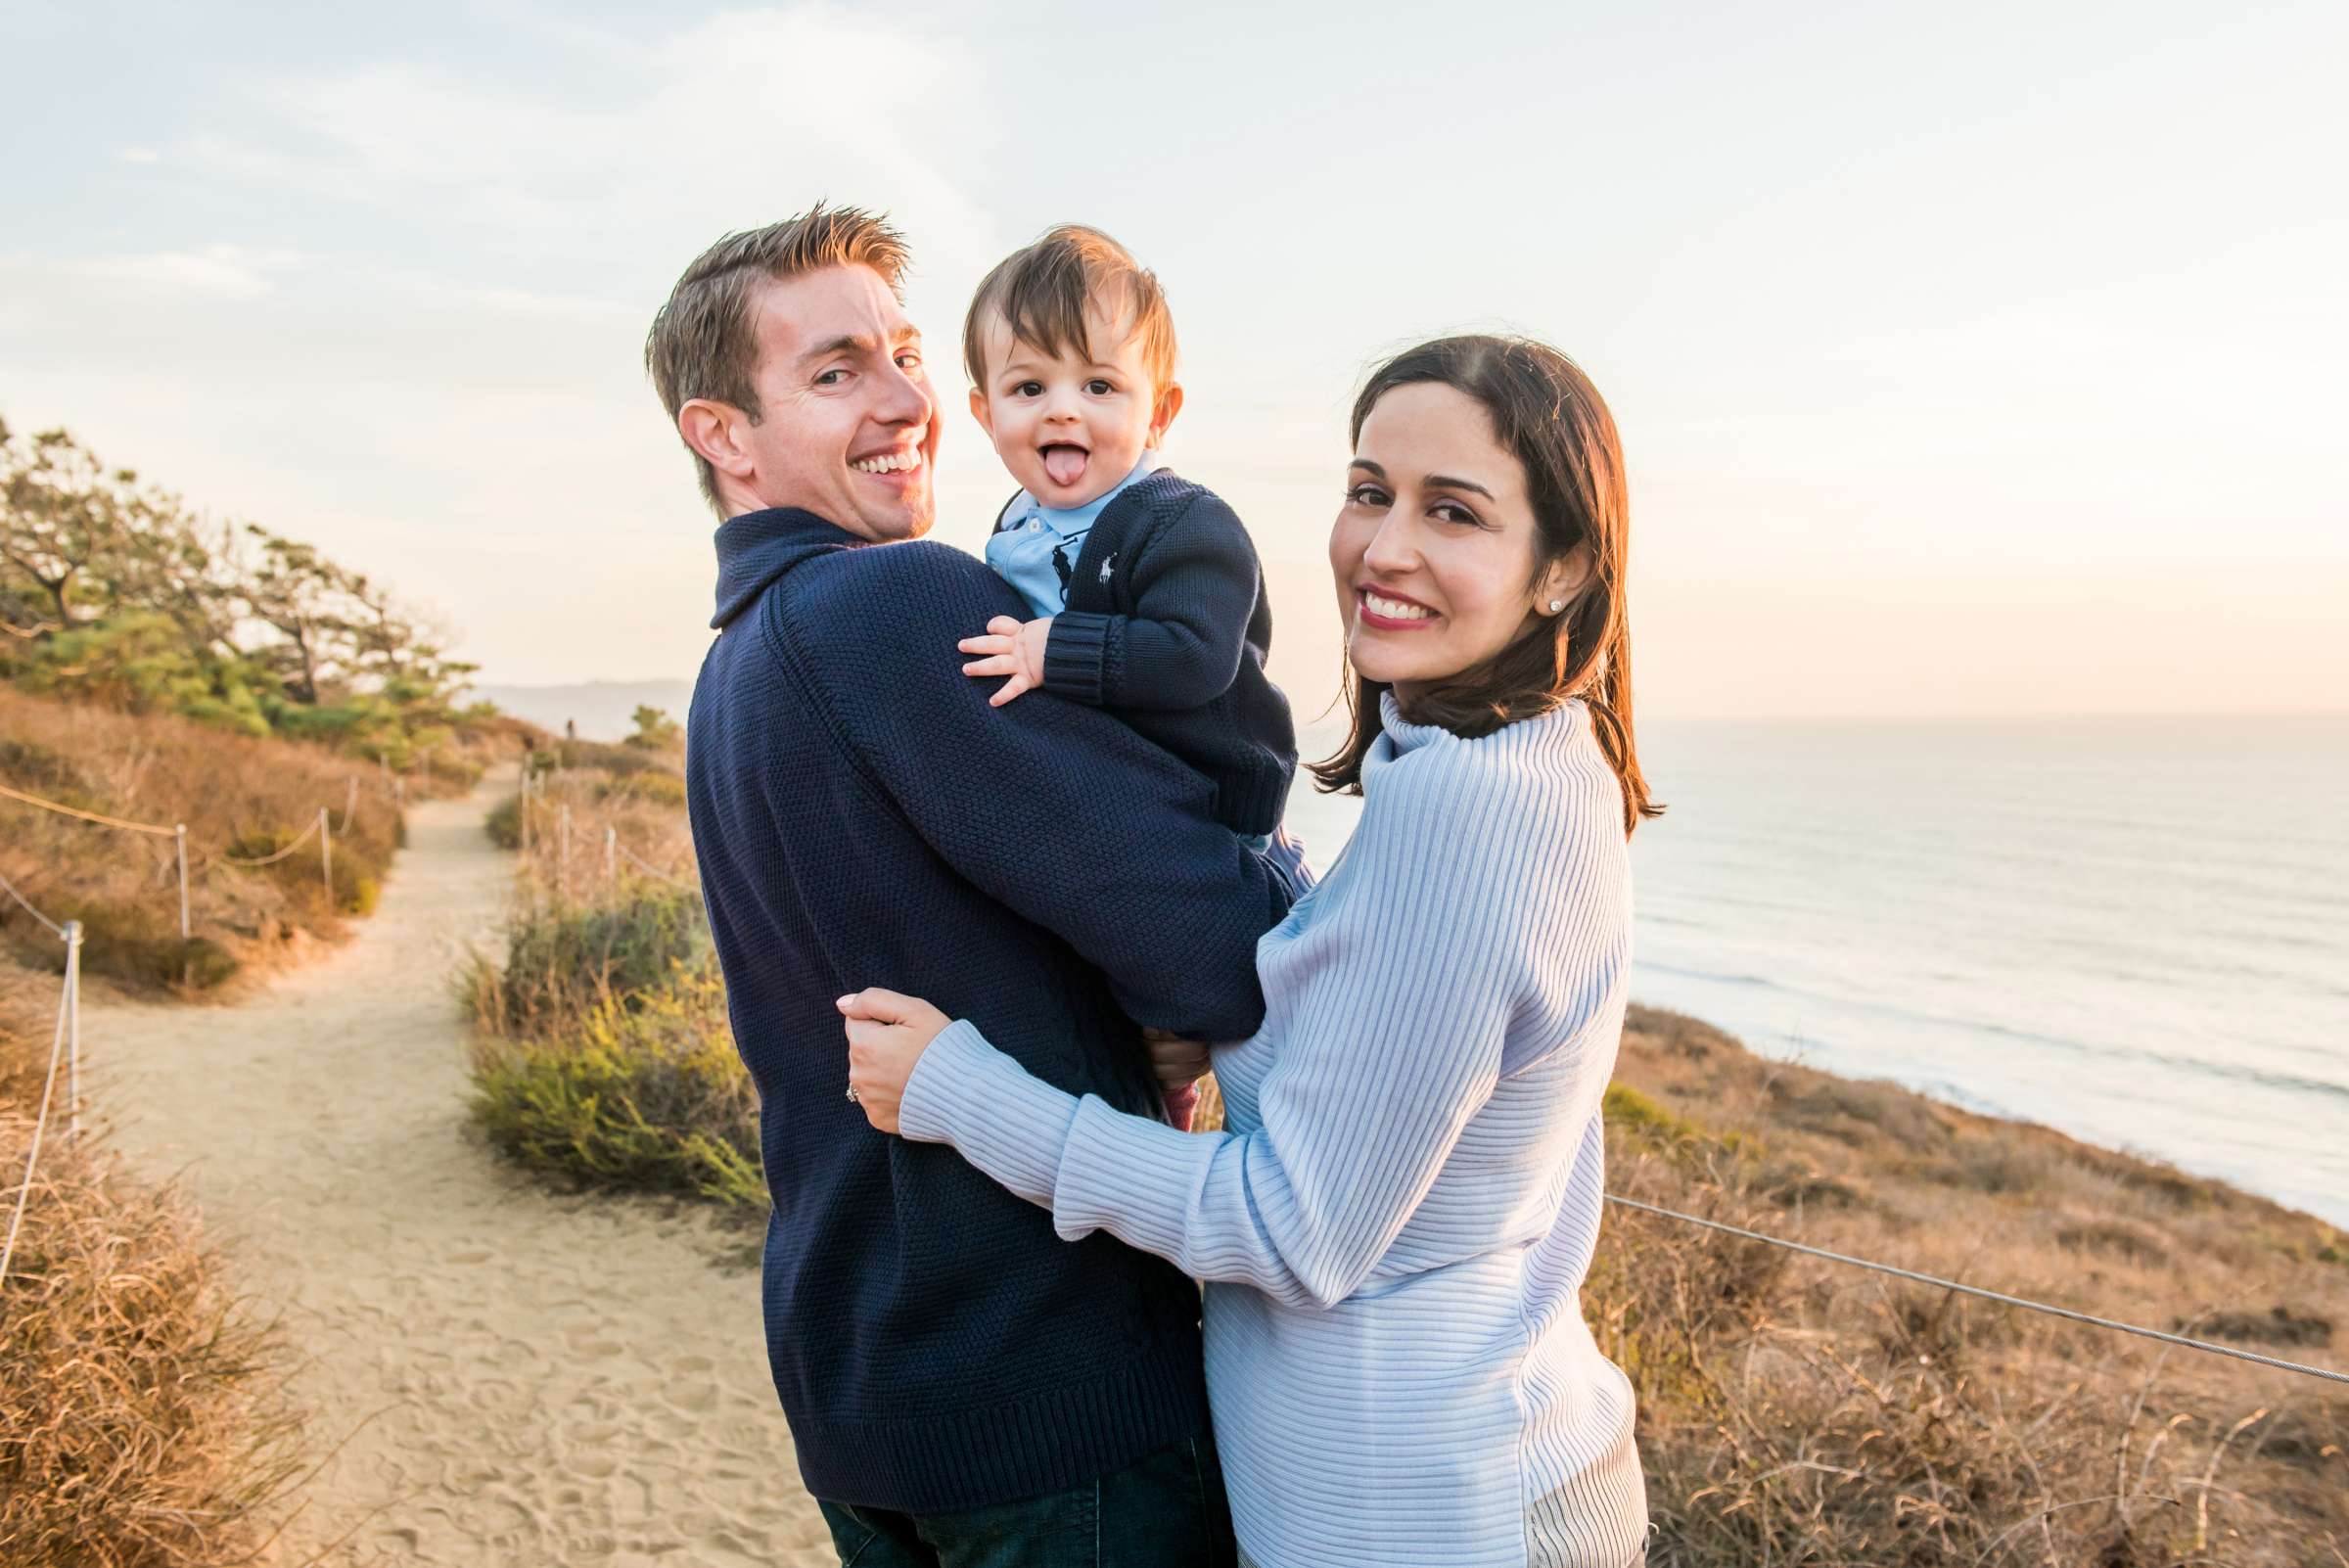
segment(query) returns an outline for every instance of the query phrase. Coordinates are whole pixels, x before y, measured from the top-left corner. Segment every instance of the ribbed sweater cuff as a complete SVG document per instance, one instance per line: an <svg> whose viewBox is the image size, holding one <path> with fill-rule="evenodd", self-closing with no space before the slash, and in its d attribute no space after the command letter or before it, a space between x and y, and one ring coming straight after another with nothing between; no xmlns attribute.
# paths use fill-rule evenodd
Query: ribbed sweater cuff
<svg viewBox="0 0 2349 1568"><path fill-rule="evenodd" d="M1030 1075L1019 1064L993 1047L972 1022L958 1019L935 1038L916 1063L899 1108L900 1134L912 1140L950 1143L976 1167L1019 1196L1049 1209L1062 1148L1079 1104L1075 1097Z"/></svg>
<svg viewBox="0 0 2349 1568"><path fill-rule="evenodd" d="M1056 1145L1059 1159L1052 1196L1055 1230L1066 1240L1106 1228L1130 1245L1182 1266L1185 1261L1186 1221L1222 1137L1190 1133L1139 1117L1120 1113L1099 1098L1089 1097L1080 1102Z"/></svg>
<svg viewBox="0 0 2349 1568"><path fill-rule="evenodd" d="M1100 614L1063 612L1053 618L1045 648L1043 689L1091 706L1100 706L1105 700L1111 618Z"/></svg>

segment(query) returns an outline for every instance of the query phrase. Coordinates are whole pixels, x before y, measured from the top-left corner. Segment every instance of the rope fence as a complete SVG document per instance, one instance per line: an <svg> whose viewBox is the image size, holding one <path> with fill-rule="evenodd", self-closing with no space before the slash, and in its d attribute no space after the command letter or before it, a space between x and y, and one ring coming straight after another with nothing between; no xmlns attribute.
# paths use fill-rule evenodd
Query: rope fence
<svg viewBox="0 0 2349 1568"><path fill-rule="evenodd" d="M2293 1361L2180 1334L2133 1324L1780 1238L1726 1222L1680 1212L1609 1192L1607 1202L1823 1260L2065 1319L2336 1383L2349 1384L2349 1373Z"/></svg>
<svg viewBox="0 0 2349 1568"><path fill-rule="evenodd" d="M697 884L677 876L650 863L623 846L619 846L620 854L640 870L669 885L688 890L696 889Z"/></svg>
<svg viewBox="0 0 2349 1568"><path fill-rule="evenodd" d="M66 934L64 927L51 920L36 907L3 876L0 876L0 891L5 891L11 899L38 923L62 940Z"/></svg>
<svg viewBox="0 0 2349 1568"><path fill-rule="evenodd" d="M191 937L190 873L186 824L167 826L139 822L74 807L0 784L0 796L53 813L106 827L174 840L179 914L179 935L184 942ZM321 870L330 902L333 897L333 834L347 834L359 799L356 774L347 775L341 827L332 826L330 809L321 805L316 816L298 839L267 856L243 857L218 850L198 864L217 863L240 869L257 869L285 859L316 834L321 838ZM62 930L40 913L13 887L0 878L0 888L56 935ZM405 804L400 778L392 777L394 807Z"/></svg>
<svg viewBox="0 0 2349 1568"><path fill-rule="evenodd" d="M57 813L118 829L165 837L174 836L176 827L134 822L69 807L0 785L0 795Z"/></svg>
<svg viewBox="0 0 2349 1568"><path fill-rule="evenodd" d="M551 854L555 862L555 878L558 890L568 890L574 826L570 803L556 802L554 847L550 850L547 832L535 823L535 810L547 809L545 776L534 778L527 769L520 783L517 833L520 853L528 859L534 852ZM699 884L653 863L619 841L617 829L607 824L603 831L602 880L607 887L617 882L622 861L666 884L689 891L698 891Z"/></svg>
<svg viewBox="0 0 2349 1568"><path fill-rule="evenodd" d="M17 1195L5 1242L0 1244L0 1285L7 1277L37 1171L38 1161L52 1108L61 1059L67 1062L69 1075L68 1107L69 1132L79 1134L78 1058L79 1054L79 988L82 931L79 921L67 921L61 928L33 909L34 916L59 934L68 946L64 980L53 1043L26 1159L24 1175Z"/></svg>
<svg viewBox="0 0 2349 1568"><path fill-rule="evenodd" d="M321 831L323 816L310 822L299 836L270 855L252 858L239 857L223 852L216 852L212 858L217 862L240 868L251 869L264 866L284 860Z"/></svg>

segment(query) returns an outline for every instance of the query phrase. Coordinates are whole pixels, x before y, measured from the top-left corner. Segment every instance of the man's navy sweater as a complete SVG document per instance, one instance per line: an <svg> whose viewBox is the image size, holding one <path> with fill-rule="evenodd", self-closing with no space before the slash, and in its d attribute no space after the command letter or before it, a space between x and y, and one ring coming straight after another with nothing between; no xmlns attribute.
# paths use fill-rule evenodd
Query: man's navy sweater
<svg viewBox="0 0 2349 1568"><path fill-rule="evenodd" d="M1206 1427L1195 1286L1172 1267L1100 1234L1072 1245L1056 1239L1048 1213L1013 1196L944 1147L879 1134L846 1096L847 1051L835 997L870 985L927 997L1055 1084L1147 1115L1158 1101L1137 1024L1226 1039L1252 1034L1263 1014L1253 949L1296 893L1214 818L1211 784L1106 714L1039 694L995 711L987 684L961 674L957 638L1022 607L1016 593L972 557L927 542L866 546L813 514L785 509L741 515L718 529L717 628L690 704L687 782L694 840L736 1040L760 1094L762 1161L772 1201L763 1253L763 1305L771 1368L808 1490L831 1501L917 1512L958 1509L1062 1491Z"/></svg>

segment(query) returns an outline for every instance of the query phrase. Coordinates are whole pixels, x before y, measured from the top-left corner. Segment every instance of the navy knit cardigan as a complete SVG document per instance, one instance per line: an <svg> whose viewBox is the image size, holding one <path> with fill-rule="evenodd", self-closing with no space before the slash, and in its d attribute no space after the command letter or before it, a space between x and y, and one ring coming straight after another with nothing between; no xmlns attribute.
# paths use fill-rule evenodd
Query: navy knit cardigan
<svg viewBox="0 0 2349 1568"><path fill-rule="evenodd" d="M1267 675L1272 622L1257 552L1237 514L1212 491L1163 468L1119 493L1094 522L1071 570L1064 612L1054 618L1045 652L1043 689L1108 710L1202 771L1216 784L1217 818L1242 835L1268 835L1281 818L1298 757L1288 701Z"/></svg>
<svg viewBox="0 0 2349 1568"><path fill-rule="evenodd" d="M687 786L696 852L737 1043L760 1091L762 1162L773 1204L763 1247L763 1309L771 1368L809 1491L832 1501L915 1512L960 1509L1061 1491L1206 1428L1195 1286L1171 1266L1100 1235L1072 1246L1055 1239L1049 1215L1005 1191L947 1148L879 1134L846 1097L847 1056L835 997L868 985L918 994L979 1027L1032 1072L1066 1089L1147 1114L1158 1102L1137 1024L1230 1039L1252 1034L1263 1014L1253 949L1297 893L1213 817L1210 783L1105 713L1037 693L994 711L988 683L961 674L957 639L1021 607L1017 593L967 554L925 542L865 546L815 515L785 509L741 515L718 529L717 636L704 663L689 712Z"/></svg>

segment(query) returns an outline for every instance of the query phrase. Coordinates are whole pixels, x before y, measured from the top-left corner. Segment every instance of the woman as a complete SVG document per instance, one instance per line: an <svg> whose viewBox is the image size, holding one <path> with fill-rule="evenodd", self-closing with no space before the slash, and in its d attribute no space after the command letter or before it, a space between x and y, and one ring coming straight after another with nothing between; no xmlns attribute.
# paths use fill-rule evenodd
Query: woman
<svg viewBox="0 0 2349 1568"><path fill-rule="evenodd" d="M1536 1564L1621 1568L1642 1560L1645 1513L1628 1380L1596 1351L1577 1300L1601 1219L1603 1093L1619 1043L1631 948L1627 835L1652 808L1634 747L1624 575L1629 519L1618 437L1597 392L1564 356L1536 343L1472 336L1421 345L1376 371L1353 410L1356 454L1329 548L1353 673L1354 734L1318 781L1365 796L1359 829L1334 867L1257 948L1268 1011L1257 1037L1215 1052L1229 1122L1221 1135L1193 1136L1047 1085L924 1002L874 990L845 998L854 1089L877 1128L954 1147L1012 1191L1050 1209L1064 1238L1104 1229L1203 1278L1208 1385L1240 1545L1257 1568Z"/></svg>

